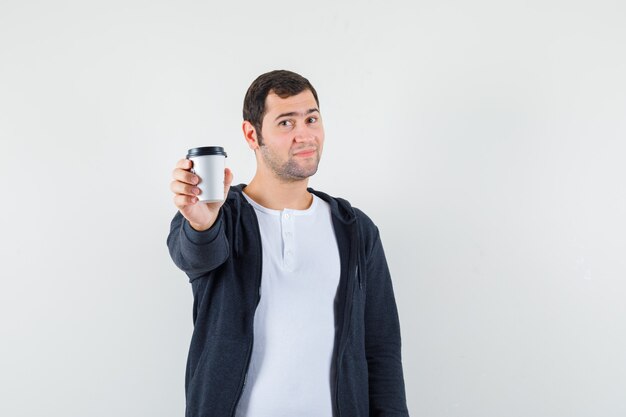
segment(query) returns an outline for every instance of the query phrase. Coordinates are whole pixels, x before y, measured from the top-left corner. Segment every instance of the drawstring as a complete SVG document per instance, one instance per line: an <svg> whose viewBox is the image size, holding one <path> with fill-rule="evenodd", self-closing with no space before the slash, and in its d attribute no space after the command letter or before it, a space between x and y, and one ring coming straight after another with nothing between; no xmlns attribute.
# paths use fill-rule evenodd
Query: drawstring
<svg viewBox="0 0 626 417"><path fill-rule="evenodd" d="M355 248L357 255L356 270L355 274L358 281L359 289L362 290L362 276L364 272L364 268L361 264L362 260L361 252L361 248L362 244L360 236L360 229L358 219L355 215L354 227L356 231L353 235L356 241L355 244Z"/></svg>
<svg viewBox="0 0 626 417"><path fill-rule="evenodd" d="M241 240L240 236L241 234L241 198L236 198L237 210L237 216L235 219L235 256L239 256L243 250L240 246Z"/></svg>
<svg viewBox="0 0 626 417"><path fill-rule="evenodd" d="M241 226L241 196L234 198L236 207L235 208L236 214L234 236L234 243L235 255L238 256L243 251L240 246L241 238L240 240Z"/></svg>
<svg viewBox="0 0 626 417"><path fill-rule="evenodd" d="M360 291L363 287L363 276L365 273L365 268L362 264L364 257L360 252L363 252L362 247L360 228L357 214L347 201L340 198L333 198L321 192L315 190L311 188L307 188L308 191L317 195L331 205L331 210L336 215L332 216L337 219L342 223L351 229L351 239L350 258L349 265L355 265L355 279L357 279ZM356 255L356 262L352 263L353 260ZM343 209L343 213L340 211Z"/></svg>

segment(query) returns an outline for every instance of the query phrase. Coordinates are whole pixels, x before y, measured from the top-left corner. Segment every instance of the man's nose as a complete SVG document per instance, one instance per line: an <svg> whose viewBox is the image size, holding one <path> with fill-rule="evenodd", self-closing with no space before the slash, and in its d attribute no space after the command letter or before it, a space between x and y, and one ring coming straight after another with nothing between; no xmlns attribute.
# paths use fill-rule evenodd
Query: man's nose
<svg viewBox="0 0 626 417"><path fill-rule="evenodd" d="M296 129L294 133L295 135L294 137L295 141L300 142L312 140L314 136L312 131L310 127L309 127L305 124L301 124L298 126L296 126Z"/></svg>

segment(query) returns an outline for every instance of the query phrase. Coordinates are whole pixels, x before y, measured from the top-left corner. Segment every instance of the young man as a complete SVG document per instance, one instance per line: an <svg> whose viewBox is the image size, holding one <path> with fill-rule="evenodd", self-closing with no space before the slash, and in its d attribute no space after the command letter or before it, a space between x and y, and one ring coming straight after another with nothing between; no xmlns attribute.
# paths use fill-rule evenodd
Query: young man
<svg viewBox="0 0 626 417"><path fill-rule="evenodd" d="M226 199L224 203L198 203L197 177L190 171L192 162L183 158L176 164L171 185L178 213L174 217L167 242L173 262L189 276L194 296L193 314L194 328L186 369L186 417L307 417L408 416L401 360L400 328L391 280L377 228L367 216L344 200L307 188L308 180L317 170L324 143L324 132L317 93L307 79L290 71L272 71L258 77L249 88L244 101L243 133L248 145L255 153L257 164L256 174L250 183L231 187L232 173L226 168L224 179Z"/></svg>

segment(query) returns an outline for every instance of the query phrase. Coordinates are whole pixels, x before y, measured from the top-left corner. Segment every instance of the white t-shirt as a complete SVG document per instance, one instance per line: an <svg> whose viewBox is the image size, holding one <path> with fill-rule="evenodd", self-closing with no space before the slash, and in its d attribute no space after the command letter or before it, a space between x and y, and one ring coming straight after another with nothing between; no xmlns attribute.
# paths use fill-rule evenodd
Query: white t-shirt
<svg viewBox="0 0 626 417"><path fill-rule="evenodd" d="M331 369L335 331L334 318L334 302L340 278L340 258L331 218L330 206L314 194L311 206L305 210L273 210L261 206L243 194L254 207L258 218L262 245L262 272L261 295L254 319L254 343L246 382L236 413L236 417L332 417L331 384Z"/></svg>

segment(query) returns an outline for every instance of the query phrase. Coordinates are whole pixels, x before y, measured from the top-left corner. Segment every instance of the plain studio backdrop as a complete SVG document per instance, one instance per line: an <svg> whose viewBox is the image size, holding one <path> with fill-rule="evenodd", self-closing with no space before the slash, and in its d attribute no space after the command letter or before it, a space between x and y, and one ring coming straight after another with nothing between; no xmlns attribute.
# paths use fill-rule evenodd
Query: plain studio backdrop
<svg viewBox="0 0 626 417"><path fill-rule="evenodd" d="M0 415L8 417L90 417L183 416L184 373L192 326L192 292L186 276L172 264L165 242L175 210L169 186L174 165L193 146L224 145L237 183L250 181L256 163L241 134L241 110L245 90L257 75L273 69L291 69L309 78L319 93L327 141L319 170L310 186L347 199L367 213L379 227L392 274L401 321L407 397L411 416L450 417L626 416L626 188L626 47L626 7L624 1L349 1L345 2L73 1L0 1L0 164L2 191L0 289Z"/></svg>

